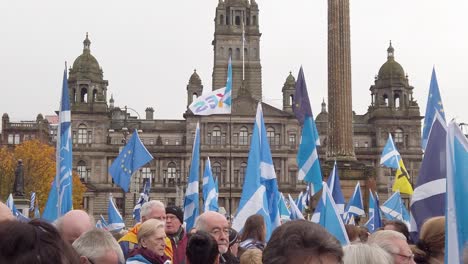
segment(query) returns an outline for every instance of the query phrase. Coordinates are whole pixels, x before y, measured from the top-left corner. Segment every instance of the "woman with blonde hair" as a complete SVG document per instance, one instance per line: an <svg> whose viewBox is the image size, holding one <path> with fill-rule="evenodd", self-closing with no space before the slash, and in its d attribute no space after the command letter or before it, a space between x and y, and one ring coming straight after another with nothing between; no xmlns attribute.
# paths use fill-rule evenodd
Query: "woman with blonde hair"
<svg viewBox="0 0 468 264"><path fill-rule="evenodd" d="M260 249L256 248L246 250L241 256L240 259L240 264L262 264L262 253L263 253Z"/></svg>
<svg viewBox="0 0 468 264"><path fill-rule="evenodd" d="M141 225L137 235L138 243L138 248L133 249L130 253L126 264L138 264L142 263L147 264L159 264L170 263L169 259L164 253L166 245L165 240L166 236L165 231L165 224L161 220L151 219L147 220Z"/></svg>
<svg viewBox="0 0 468 264"><path fill-rule="evenodd" d="M421 230L419 234L419 240L413 248L413 252L415 256L416 263L424 263L433 264L444 263L445 251L445 219L444 215L439 217L434 217L429 219L422 225Z"/></svg>
<svg viewBox="0 0 468 264"><path fill-rule="evenodd" d="M366 244L356 243L343 247L344 254L343 261L344 264L362 264L366 263L373 264L393 264L394 262L393 257L383 249L378 246L374 244Z"/></svg>

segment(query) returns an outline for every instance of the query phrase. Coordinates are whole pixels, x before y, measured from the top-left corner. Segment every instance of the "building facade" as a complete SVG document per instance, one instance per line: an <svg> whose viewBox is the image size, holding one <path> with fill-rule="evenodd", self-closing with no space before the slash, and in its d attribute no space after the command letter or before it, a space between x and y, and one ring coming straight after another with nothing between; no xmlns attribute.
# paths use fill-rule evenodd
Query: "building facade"
<svg viewBox="0 0 468 264"><path fill-rule="evenodd" d="M112 193L128 225L133 224L132 211L145 180L151 181L151 199L161 200L167 204L181 205L190 167L192 147L196 125L200 123L201 140L200 155L200 176L203 171L206 158L210 157L214 177L219 180L219 205L234 215L240 199L257 105L262 95L262 80L259 42L261 37L258 4L253 0L220 0L215 12L213 86L214 90L225 85L228 59L232 55L233 75L233 102L232 115L195 116L187 109L182 120L168 120L154 119L154 109L148 106L144 118L134 115L132 108L115 106L113 98L108 98L108 81L104 80L103 71L95 57L91 53L91 42L86 35L82 54L76 59L69 71L69 82L73 138L73 166L87 187L84 202L85 209L96 216L107 214L107 196ZM352 140L356 159L375 170L376 179L361 180L364 195L368 195L364 188L376 188L385 198L393 172L379 166L380 155L389 133L392 134L413 180L417 176L421 160L420 135L421 127L419 107L412 95L413 88L409 83L402 67L395 61L394 48L390 45L386 62L381 67L370 90L370 103L367 113L360 115L352 113ZM291 108L295 87L295 79L290 73L282 87L283 105L281 110L262 102L266 127L280 190L285 193L295 194L306 188L303 183L297 181L296 155L300 139L301 130ZM130 192L124 193L113 181L107 170L134 130L138 130L141 140L155 158L132 176ZM329 115L324 101L316 120L322 143L318 153L324 163L326 155ZM203 82L195 71L190 77L186 89L188 106L194 98L202 94ZM343 182L345 197L349 198L355 183ZM329 171L323 170L326 178Z"/></svg>

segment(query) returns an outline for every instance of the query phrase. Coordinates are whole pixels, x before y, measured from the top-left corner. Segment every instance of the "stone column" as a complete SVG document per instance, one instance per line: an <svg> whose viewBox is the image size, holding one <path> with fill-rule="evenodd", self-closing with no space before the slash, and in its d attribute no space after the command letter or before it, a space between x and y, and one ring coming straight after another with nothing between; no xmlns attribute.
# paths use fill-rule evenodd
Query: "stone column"
<svg viewBox="0 0 468 264"><path fill-rule="evenodd" d="M348 160L355 160L352 136L353 135L352 122L352 103L351 80L350 36L349 0L328 0L328 103L329 107L328 130L327 159Z"/></svg>

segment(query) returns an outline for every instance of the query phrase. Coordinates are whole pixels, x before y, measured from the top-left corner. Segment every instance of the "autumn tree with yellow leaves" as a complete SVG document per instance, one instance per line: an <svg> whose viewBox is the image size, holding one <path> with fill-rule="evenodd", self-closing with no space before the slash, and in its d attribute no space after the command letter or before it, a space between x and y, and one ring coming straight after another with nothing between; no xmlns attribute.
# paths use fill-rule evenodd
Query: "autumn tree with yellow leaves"
<svg viewBox="0 0 468 264"><path fill-rule="evenodd" d="M41 212L43 212L56 172L56 155L55 148L49 145L42 143L37 140L29 140L17 145L13 148L4 147L0 149L0 196L2 200L6 199L8 195L12 192L15 175L14 174L18 159L23 160L24 178L24 184L25 192L28 197L32 192L36 192L36 198L38 201ZM74 209L79 209L83 208L82 202L84 193L86 188L81 182L76 172L73 172L73 205Z"/></svg>

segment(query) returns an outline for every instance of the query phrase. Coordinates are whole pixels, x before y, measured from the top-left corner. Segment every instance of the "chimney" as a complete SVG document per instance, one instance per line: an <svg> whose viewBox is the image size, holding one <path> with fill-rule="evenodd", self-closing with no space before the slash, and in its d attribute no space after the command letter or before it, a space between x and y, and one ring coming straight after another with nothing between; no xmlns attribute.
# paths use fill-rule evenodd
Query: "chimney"
<svg viewBox="0 0 468 264"><path fill-rule="evenodd" d="M146 120L153 120L154 116L154 109L151 107L147 107L145 111L146 113Z"/></svg>

